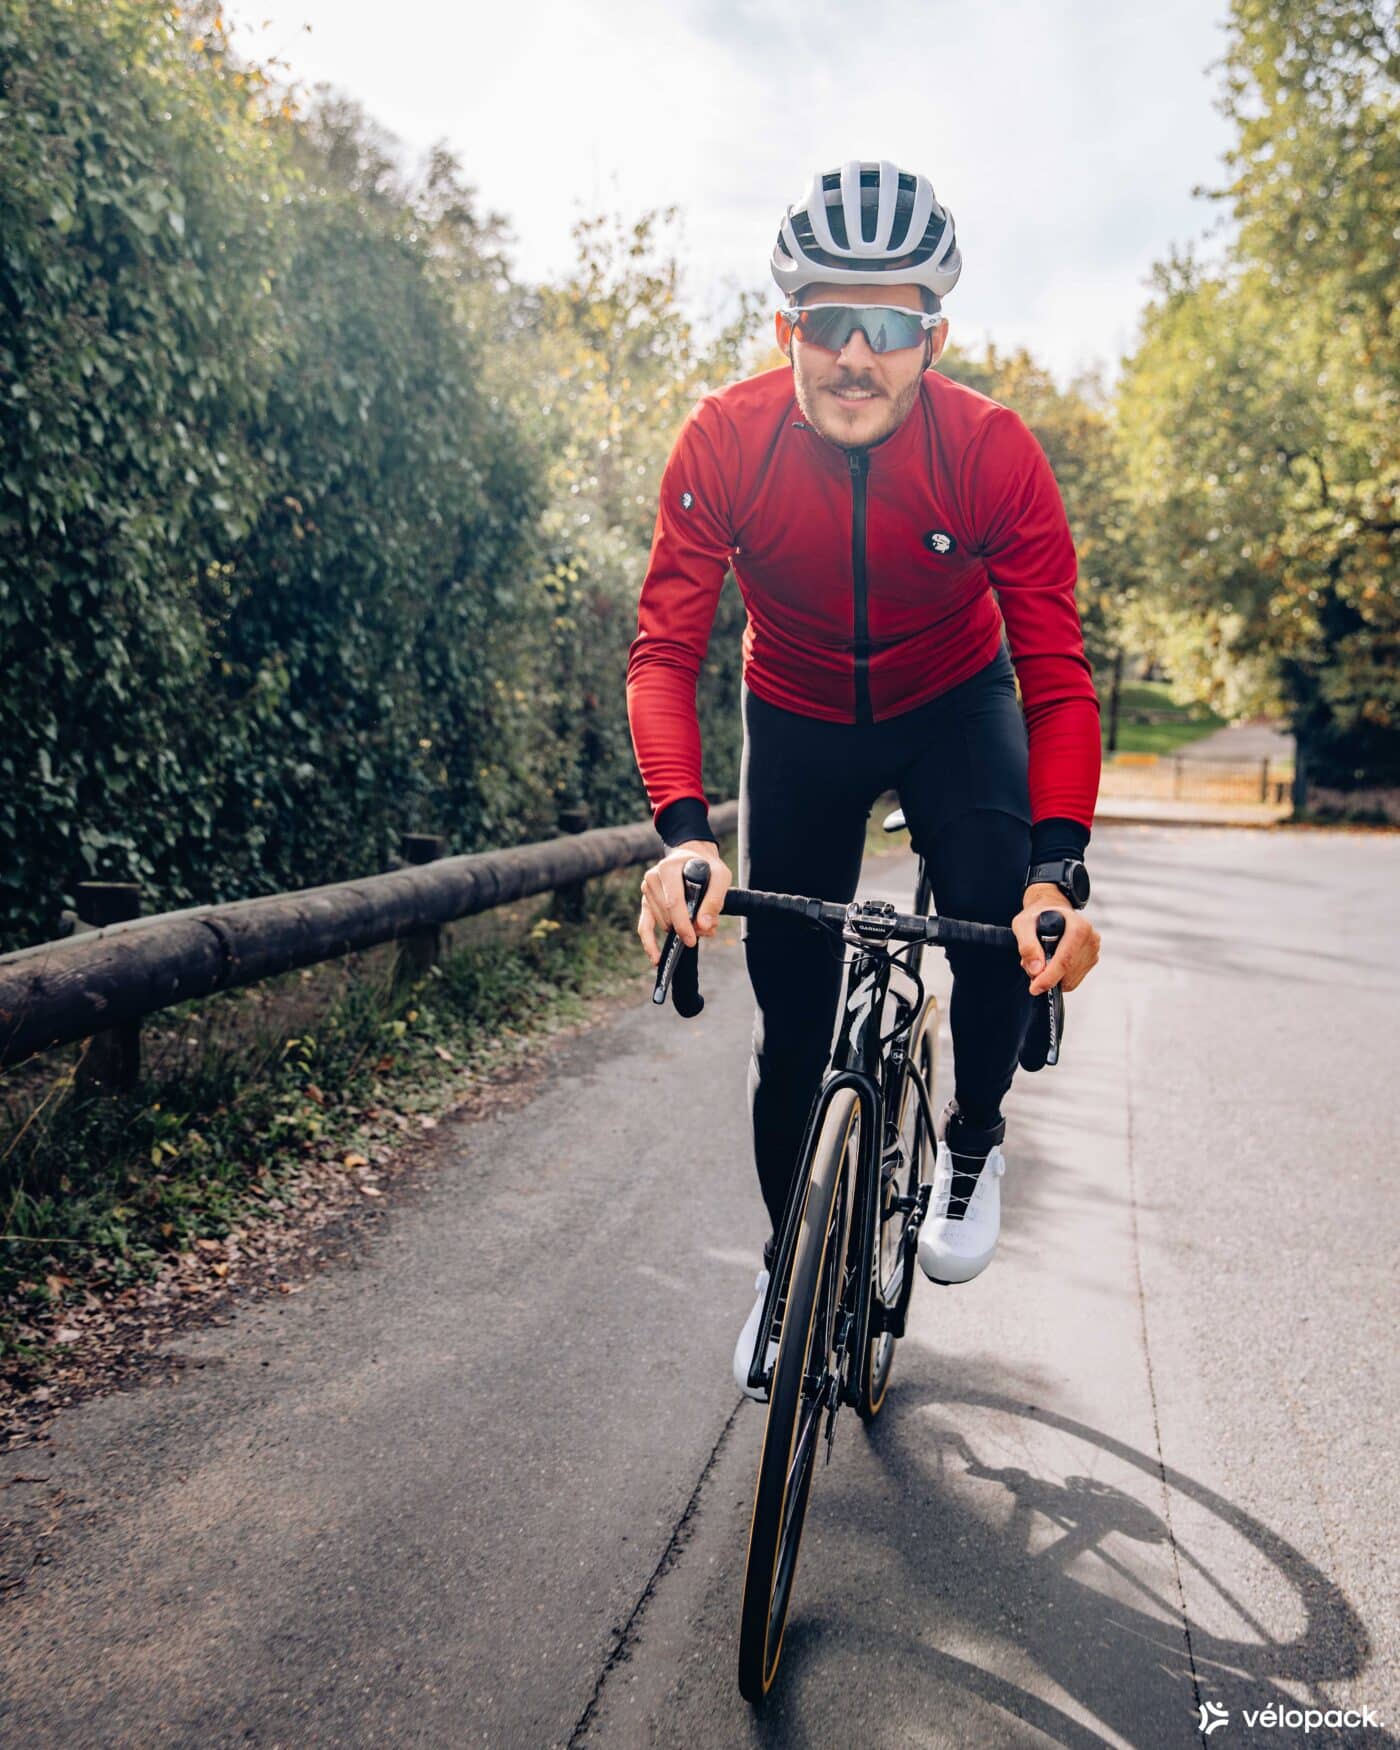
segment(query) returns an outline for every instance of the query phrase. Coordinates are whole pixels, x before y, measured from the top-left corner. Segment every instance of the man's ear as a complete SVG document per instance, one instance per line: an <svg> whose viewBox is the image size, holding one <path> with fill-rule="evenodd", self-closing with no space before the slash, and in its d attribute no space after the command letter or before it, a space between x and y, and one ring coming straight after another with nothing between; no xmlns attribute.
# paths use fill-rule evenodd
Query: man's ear
<svg viewBox="0 0 1400 1750"><path fill-rule="evenodd" d="M937 328L929 332L929 354L925 369L929 369L938 363L946 346L949 330L946 317Z"/></svg>

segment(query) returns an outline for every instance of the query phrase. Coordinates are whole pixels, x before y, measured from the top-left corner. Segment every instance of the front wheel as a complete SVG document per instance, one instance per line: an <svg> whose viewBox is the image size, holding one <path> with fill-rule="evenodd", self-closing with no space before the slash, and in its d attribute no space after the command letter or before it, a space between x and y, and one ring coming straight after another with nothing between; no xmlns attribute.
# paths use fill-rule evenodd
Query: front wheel
<svg viewBox="0 0 1400 1750"><path fill-rule="evenodd" d="M842 1358L839 1340L853 1186L860 1145L861 1112L854 1092L841 1088L830 1100L815 1140L804 1207L794 1251L758 1475L746 1566L740 1630L739 1687L746 1700L757 1704L769 1691L777 1671L808 1497L818 1451L837 1402Z"/></svg>

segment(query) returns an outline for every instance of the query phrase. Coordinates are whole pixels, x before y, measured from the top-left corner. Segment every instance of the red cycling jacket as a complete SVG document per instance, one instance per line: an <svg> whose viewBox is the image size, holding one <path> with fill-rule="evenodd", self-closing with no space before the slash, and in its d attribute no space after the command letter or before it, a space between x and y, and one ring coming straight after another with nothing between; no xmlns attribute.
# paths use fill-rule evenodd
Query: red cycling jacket
<svg viewBox="0 0 1400 1750"><path fill-rule="evenodd" d="M743 679L761 700L806 716L846 723L878 721L908 711L963 681L994 659L1005 628L1028 727L1032 821L1077 822L1080 849L1092 824L1101 760L1098 706L1075 601L1076 555L1056 481L1040 446L1016 413L936 372L926 372L912 411L887 440L865 451L843 451L805 424L786 365L729 386L699 402L680 431L663 476L655 535L639 605L639 632L629 651L627 697L635 753L656 816L686 797L705 805L695 690L725 574L732 564L749 616L743 642Z"/></svg>

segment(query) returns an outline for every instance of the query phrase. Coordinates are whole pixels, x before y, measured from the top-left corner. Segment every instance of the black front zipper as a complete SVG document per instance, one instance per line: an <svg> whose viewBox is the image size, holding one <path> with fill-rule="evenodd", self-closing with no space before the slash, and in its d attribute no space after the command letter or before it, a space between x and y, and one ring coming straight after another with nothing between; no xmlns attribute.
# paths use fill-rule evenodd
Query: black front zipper
<svg viewBox="0 0 1400 1750"><path fill-rule="evenodd" d="M852 484L852 560L854 595L854 669L856 722L873 723L869 676L870 650L866 561L866 516L867 512L868 452L852 449L847 455Z"/></svg>

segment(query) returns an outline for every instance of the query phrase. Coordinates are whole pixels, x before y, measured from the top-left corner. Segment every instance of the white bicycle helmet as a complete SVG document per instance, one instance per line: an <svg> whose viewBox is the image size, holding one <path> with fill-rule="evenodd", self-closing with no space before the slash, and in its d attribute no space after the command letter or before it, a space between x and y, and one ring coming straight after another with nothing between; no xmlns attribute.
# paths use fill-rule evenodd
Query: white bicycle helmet
<svg viewBox="0 0 1400 1750"><path fill-rule="evenodd" d="M952 214L938 202L928 178L903 171L891 162L852 160L838 170L815 175L803 202L786 209L771 262L773 277L784 294L793 298L805 285L865 283L888 274L892 283L920 285L941 298L956 285L962 267Z"/></svg>

